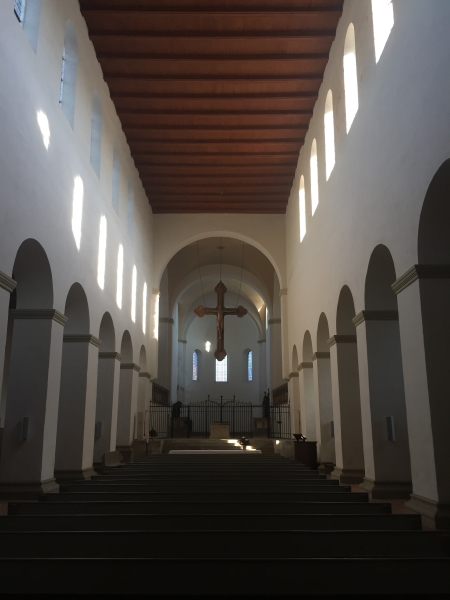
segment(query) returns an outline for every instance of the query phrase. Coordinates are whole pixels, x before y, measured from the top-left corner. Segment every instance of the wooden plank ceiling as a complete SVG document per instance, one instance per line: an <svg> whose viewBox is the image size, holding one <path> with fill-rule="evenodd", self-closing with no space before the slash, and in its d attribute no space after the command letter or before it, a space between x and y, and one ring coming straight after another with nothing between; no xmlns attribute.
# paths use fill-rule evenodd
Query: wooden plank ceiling
<svg viewBox="0 0 450 600"><path fill-rule="evenodd" d="M342 0L80 0L80 6L136 164L154 213L285 213L299 153L306 133L342 10Z"/></svg>

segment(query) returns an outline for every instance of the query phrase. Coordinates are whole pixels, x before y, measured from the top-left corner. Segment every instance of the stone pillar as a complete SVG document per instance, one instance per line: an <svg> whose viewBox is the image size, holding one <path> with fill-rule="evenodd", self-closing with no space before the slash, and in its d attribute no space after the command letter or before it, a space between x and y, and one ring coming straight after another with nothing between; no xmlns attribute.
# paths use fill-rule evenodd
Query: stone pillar
<svg viewBox="0 0 450 600"><path fill-rule="evenodd" d="M0 429L4 428L4 423L6 404L7 380L9 369L9 354L7 357L5 352L8 348L8 322L10 295L15 290L17 283L10 277L0 270L0 395ZM0 457L1 455L1 445L0 447Z"/></svg>
<svg viewBox="0 0 450 600"><path fill-rule="evenodd" d="M448 397L450 386L450 347L448 341L448 334L450 330L450 265L414 265L392 285L398 301L403 370L410 451L413 493L405 506L421 515L425 526L450 528L450 475L449 471L450 441L449 429L450 417L450 404Z"/></svg>
<svg viewBox="0 0 450 600"><path fill-rule="evenodd" d="M408 433L404 392L398 314L397 310L364 310L354 317L353 322L357 328L359 377L364 454L365 476L361 487L371 493L372 498L409 498L412 489ZM395 439L389 439L388 426Z"/></svg>
<svg viewBox="0 0 450 600"><path fill-rule="evenodd" d="M136 435L137 423L137 401L138 383L140 367L134 363L121 363L120 368L119 403L117 425L117 449L122 452L123 457L126 462L130 461L132 457L131 445Z"/></svg>
<svg viewBox="0 0 450 600"><path fill-rule="evenodd" d="M151 381L150 383L151 376L149 372L139 372L138 389L137 412L137 439L141 441L144 440L147 434L146 425L146 413L149 409L151 390Z"/></svg>
<svg viewBox="0 0 450 600"><path fill-rule="evenodd" d="M94 463L101 463L103 455L107 452L114 451L116 447L118 403L121 354L114 352L99 352L97 387L96 412L95 420L96 424L101 424L95 437L94 446Z"/></svg>
<svg viewBox="0 0 450 600"><path fill-rule="evenodd" d="M311 362L303 362L298 366L300 393L300 411L301 433L306 437L308 441L315 441L316 433L314 402L314 396L313 363Z"/></svg>
<svg viewBox="0 0 450 600"><path fill-rule="evenodd" d="M171 390L172 369L172 339L174 319L170 317L159 317L159 338L158 361L158 374L157 383L169 390Z"/></svg>
<svg viewBox="0 0 450 600"><path fill-rule="evenodd" d="M270 329L270 372L271 390L275 389L285 383L282 373L282 359L281 346L282 342L281 337L281 318L273 318L268 320L268 324Z"/></svg>
<svg viewBox="0 0 450 600"><path fill-rule="evenodd" d="M90 479L95 472L92 467L93 463L95 420L98 365L98 349L100 345L100 340L91 334L66 334L63 338L63 347L60 390L55 466L55 477L59 483L76 479Z"/></svg>
<svg viewBox="0 0 450 600"><path fill-rule="evenodd" d="M312 357L313 363L314 391L316 427L316 434L318 458L320 463L330 462L335 464L335 449L333 425L333 413L332 390L331 377L330 352L315 352Z"/></svg>
<svg viewBox="0 0 450 600"><path fill-rule="evenodd" d="M356 335L335 335L328 340L330 351L333 409L336 459L336 467L331 476L340 479L341 483L362 483L364 475L364 461L359 384L357 345Z"/></svg>
<svg viewBox="0 0 450 600"><path fill-rule="evenodd" d="M178 339L178 357L177 363L178 367L177 372L177 401L185 402L186 392L186 372L190 367L192 370L192 365L191 358L187 362L186 352L187 340ZM190 377L192 380L192 372Z"/></svg>
<svg viewBox="0 0 450 600"><path fill-rule="evenodd" d="M11 316L14 320L10 359L8 393L3 438L2 458L0 468L0 491L8 497L32 497L40 493L59 490L54 478L55 455L63 337L63 328L68 319L55 309L21 309L11 311Z"/></svg>
<svg viewBox="0 0 450 600"><path fill-rule="evenodd" d="M266 372L266 339L258 340L258 349L259 371L259 402L262 402L263 397L269 386L267 381Z"/></svg>
<svg viewBox="0 0 450 600"><path fill-rule="evenodd" d="M283 379L289 373L290 367L288 343L289 338L288 331L288 326L289 322L288 317L288 288L282 288L279 293L280 299L281 330L281 357L282 371Z"/></svg>

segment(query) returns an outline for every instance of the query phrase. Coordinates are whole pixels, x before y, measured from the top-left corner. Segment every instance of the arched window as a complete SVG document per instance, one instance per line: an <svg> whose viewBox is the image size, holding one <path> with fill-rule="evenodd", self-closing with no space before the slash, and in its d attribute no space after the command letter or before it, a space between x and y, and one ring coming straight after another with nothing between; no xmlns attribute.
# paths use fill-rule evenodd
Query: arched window
<svg viewBox="0 0 450 600"><path fill-rule="evenodd" d="M252 381L252 361L253 355L251 349L247 354L247 381Z"/></svg>
<svg viewBox="0 0 450 600"><path fill-rule="evenodd" d="M392 0L372 0L372 10L374 35L375 55L376 63L379 60L394 24L394 16Z"/></svg>
<svg viewBox="0 0 450 600"><path fill-rule="evenodd" d="M146 332L147 310L147 285L148 284L144 283L143 290L143 297L142 318L142 328L144 335Z"/></svg>
<svg viewBox="0 0 450 600"><path fill-rule="evenodd" d="M228 356L224 356L226 357L221 361L216 360L216 379L215 377L216 382L227 382L228 374L228 368L227 370L228 362Z"/></svg>
<svg viewBox="0 0 450 600"><path fill-rule="evenodd" d="M304 178L302 175L300 179L299 192L299 210L300 232L300 241L301 243L306 233L306 208L305 195Z"/></svg>
<svg viewBox="0 0 450 600"><path fill-rule="evenodd" d="M120 208L120 157L117 148L114 148L113 157L112 187L112 205L117 214L119 214Z"/></svg>
<svg viewBox="0 0 450 600"><path fill-rule="evenodd" d="M123 247L121 243L119 246L117 265L117 280L116 297L116 301L118 308L122 309L122 303L123 281L123 272L124 260Z"/></svg>
<svg viewBox="0 0 450 600"><path fill-rule="evenodd" d="M319 202L318 172L317 146L315 138L312 143L311 151L310 164L311 190L311 204L312 216L314 214Z"/></svg>
<svg viewBox="0 0 450 600"><path fill-rule="evenodd" d="M344 58L343 62L344 76L345 105L346 119L346 129L348 133L358 109L358 94L357 71L355 48L355 34L353 24L350 24L348 28L344 46Z"/></svg>
<svg viewBox="0 0 450 600"><path fill-rule="evenodd" d="M328 179L335 165L335 149L334 126L333 101L331 89L329 91L326 98L325 107L324 122L325 146L326 179Z"/></svg>
<svg viewBox="0 0 450 600"><path fill-rule="evenodd" d="M137 271L136 266L133 266L132 275L131 301L131 318L133 322L133 324L136 320L136 299L137 277Z"/></svg>
<svg viewBox="0 0 450 600"><path fill-rule="evenodd" d="M75 101L76 80L78 56L77 40L75 30L72 23L69 20L66 25L63 51L61 72L60 93L59 102L69 122L73 129L74 123Z"/></svg>
<svg viewBox="0 0 450 600"><path fill-rule="evenodd" d="M102 216L100 221L99 236L99 243L98 266L98 271L97 276L99 288L104 289L105 277L106 256L107 234L107 224L106 217Z"/></svg>
<svg viewBox="0 0 450 600"><path fill-rule="evenodd" d="M198 352L196 349L193 353L192 375L192 381L197 381L198 379L198 367L199 359Z"/></svg>
<svg viewBox="0 0 450 600"><path fill-rule="evenodd" d="M96 173L100 178L101 154L102 124L102 110L100 100L96 92L95 94L94 92L92 104L91 127L91 138L90 161Z"/></svg>
<svg viewBox="0 0 450 600"><path fill-rule="evenodd" d="M127 214L127 229L129 237L132 238L134 230L134 191L133 184L129 181L128 191Z"/></svg>
<svg viewBox="0 0 450 600"><path fill-rule="evenodd" d="M14 12L35 53L37 49L38 36L39 30L40 16L42 0L32 0L27 2L27 0L15 0L14 5Z"/></svg>

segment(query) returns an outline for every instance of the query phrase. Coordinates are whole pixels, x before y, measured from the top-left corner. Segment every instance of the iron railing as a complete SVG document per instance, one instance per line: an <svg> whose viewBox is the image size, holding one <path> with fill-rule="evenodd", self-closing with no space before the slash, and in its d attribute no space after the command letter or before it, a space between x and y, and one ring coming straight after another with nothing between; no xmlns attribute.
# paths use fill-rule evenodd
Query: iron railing
<svg viewBox="0 0 450 600"><path fill-rule="evenodd" d="M276 406L281 405L288 404L289 400L288 395L288 384L286 383L272 390L273 405Z"/></svg>
<svg viewBox="0 0 450 600"><path fill-rule="evenodd" d="M152 381L152 403L157 405L164 406L170 406L169 390L158 384Z"/></svg>
<svg viewBox="0 0 450 600"><path fill-rule="evenodd" d="M290 420L290 403L277 405L245 403L231 399L212 400L208 397L205 401L193 404L184 404L178 402L170 406L162 406L153 402L149 406L149 430L155 429L159 438L209 438L211 423L228 423L230 427L230 437L235 439L244 436L248 438L266 436L272 438L290 439L291 435Z"/></svg>

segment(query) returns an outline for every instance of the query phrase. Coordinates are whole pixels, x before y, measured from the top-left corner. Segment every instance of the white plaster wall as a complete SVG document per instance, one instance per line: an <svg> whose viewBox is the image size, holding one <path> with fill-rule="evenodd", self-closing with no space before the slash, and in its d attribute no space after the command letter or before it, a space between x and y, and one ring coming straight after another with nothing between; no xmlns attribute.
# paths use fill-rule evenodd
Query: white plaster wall
<svg viewBox="0 0 450 600"><path fill-rule="evenodd" d="M305 330L316 331L320 313L325 312L330 325L330 335L336 334L336 310L340 290L346 283L354 295L356 314L364 307L364 282L371 253L378 244L385 244L393 255L397 278L417 261L417 236L420 213L427 188L435 172L450 155L450 80L446 75L450 58L450 38L448 34L450 19L450 3L437 0L393 0L395 24L379 61L375 63L371 6L370 0L346 0L312 120L299 159L286 216L287 254L287 278L289 313L289 347L301 345ZM346 134L342 62L345 35L351 21L355 28L356 54L359 89L359 109L350 130ZM328 181L325 180L324 115L325 99L329 89L333 91L336 153L336 163ZM317 140L319 168L319 206L311 217L309 161L312 141ZM303 242L299 241L298 189L301 175L305 177L307 213L307 231ZM317 350L317 341L313 336L313 348Z"/></svg>
<svg viewBox="0 0 450 600"><path fill-rule="evenodd" d="M69 287L77 280L83 287L89 302L91 334L98 335L101 317L106 310L111 313L116 331L116 347L120 348L122 332L127 328L132 336L134 359L137 363L140 345L151 346L152 254L152 212L144 192L105 82L76 0L43 0L36 55L13 12L13 1L0 2L0 104L2 117L0 121L0 270L11 276L16 252L25 239L34 238L45 248L51 266L54 290L54 307L63 313ZM73 131L58 103L65 24L69 18L76 29L78 44L78 67L74 127ZM100 180L90 164L90 135L92 95L96 91L102 103L103 125ZM77 250L71 228L73 187L76 175L84 181L84 194L81 247ZM107 218L107 243L105 289L101 290L97 283L97 268L99 225L102 214ZM113 145L119 148L121 161L120 214L116 214L111 203ZM124 247L123 305L121 311L116 304L116 280L117 258L119 243ZM133 183L135 194L135 226L132 238L127 234L126 211L128 181ZM49 150L45 149L37 121L37 110L42 110L48 117L51 134ZM137 323L131 321L131 274L134 263L137 268ZM148 285L147 331L144 336L142 328L143 281Z"/></svg>

